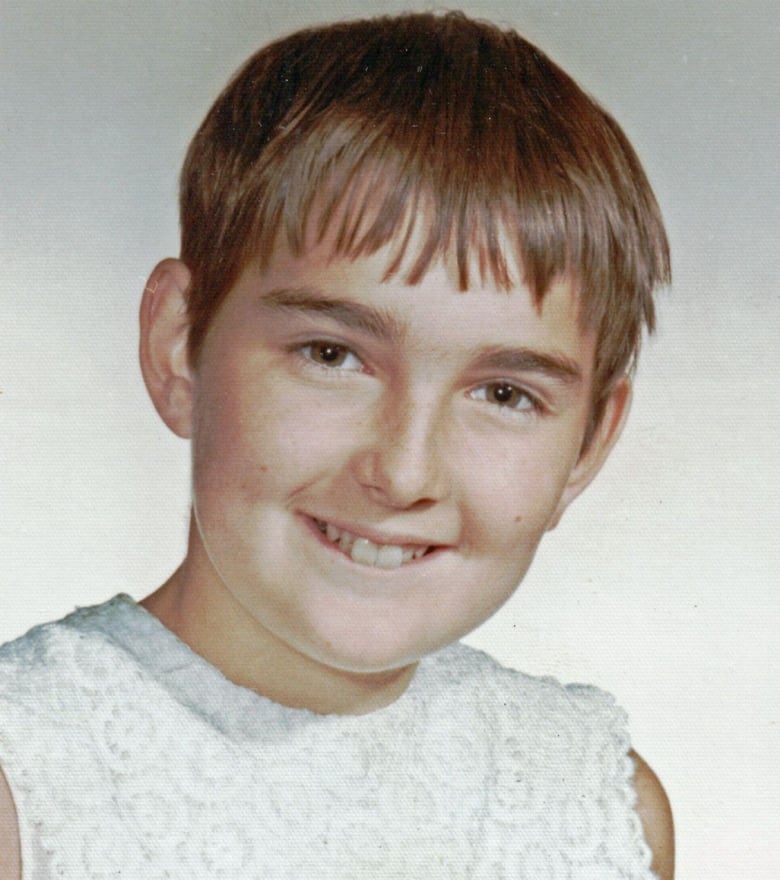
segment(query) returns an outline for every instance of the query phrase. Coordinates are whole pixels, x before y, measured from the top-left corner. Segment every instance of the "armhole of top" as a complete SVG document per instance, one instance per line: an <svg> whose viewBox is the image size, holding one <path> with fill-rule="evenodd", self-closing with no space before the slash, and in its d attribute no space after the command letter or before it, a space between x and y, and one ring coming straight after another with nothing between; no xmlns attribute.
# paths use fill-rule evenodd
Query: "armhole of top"
<svg viewBox="0 0 780 880"><path fill-rule="evenodd" d="M21 841L16 806L10 786L1 766L0 769L0 880L21 880Z"/></svg>
<svg viewBox="0 0 780 880"><path fill-rule="evenodd" d="M652 871L653 853L645 837L642 821L637 810L637 793L634 785L635 763L632 757L632 745L628 727L628 717L626 712L616 701L613 695L591 685L567 685L567 690L583 700L595 700L602 714L605 735L612 741L616 763L614 770L613 785L615 794L625 805L627 826L623 833L628 833L628 839L624 838L625 845L631 847L634 870L641 869L643 880L657 880L657 875Z"/></svg>
<svg viewBox="0 0 780 880"><path fill-rule="evenodd" d="M630 811L629 822L638 864L646 871L647 877L657 880L657 875L652 871L653 853L645 836L643 824L637 808L638 802L637 790L634 781L637 767L632 754L633 750L627 726L627 716L623 709L615 704L614 709L616 716L613 722L612 730L619 746L619 772L618 781L621 793L625 798Z"/></svg>

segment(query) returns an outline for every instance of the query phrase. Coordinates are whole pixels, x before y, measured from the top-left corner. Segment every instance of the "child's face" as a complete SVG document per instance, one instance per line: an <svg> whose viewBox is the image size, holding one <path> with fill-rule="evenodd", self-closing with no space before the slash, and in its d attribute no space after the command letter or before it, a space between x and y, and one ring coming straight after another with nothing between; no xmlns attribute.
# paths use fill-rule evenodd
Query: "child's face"
<svg viewBox="0 0 780 880"><path fill-rule="evenodd" d="M524 286L507 293L489 289L461 293L444 265L434 266L417 286L407 286L398 275L383 283L387 252L353 261L329 258L330 248L319 245L299 259L280 249L263 275L249 267L226 298L208 332L193 381L192 431L196 522L190 561L219 593L287 647L333 667L360 672L398 668L474 629L509 598L527 570L541 537L597 470L619 423L624 393L607 409L606 428L580 457L589 404L595 339L580 329L573 286L563 281L549 290L540 313Z"/></svg>

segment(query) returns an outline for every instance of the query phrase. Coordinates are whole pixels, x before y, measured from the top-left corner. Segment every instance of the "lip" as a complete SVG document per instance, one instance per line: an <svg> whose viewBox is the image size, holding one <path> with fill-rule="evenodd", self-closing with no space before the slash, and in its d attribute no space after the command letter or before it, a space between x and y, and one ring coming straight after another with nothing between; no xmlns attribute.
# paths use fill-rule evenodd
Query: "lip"
<svg viewBox="0 0 780 880"><path fill-rule="evenodd" d="M422 557L405 562L400 568L405 568L428 561L448 548L447 546L408 534L387 534L378 532L363 526L356 526L337 520L301 512L300 516L308 529L317 539L321 545L352 565L358 565L335 544L328 540L318 526L318 522L328 523L339 529L349 532L359 538L365 538L378 545L409 545L424 546L430 548ZM399 569L382 569L360 565L361 569L369 568L375 572L391 574Z"/></svg>
<svg viewBox="0 0 780 880"><path fill-rule="evenodd" d="M316 516L309 514L302 514L316 527L316 522L324 522L351 533L357 537L365 538L377 544L410 545L433 547L437 549L443 546L440 542L430 540L429 538L416 535L396 533L391 534L375 531L368 527L356 525L325 516Z"/></svg>

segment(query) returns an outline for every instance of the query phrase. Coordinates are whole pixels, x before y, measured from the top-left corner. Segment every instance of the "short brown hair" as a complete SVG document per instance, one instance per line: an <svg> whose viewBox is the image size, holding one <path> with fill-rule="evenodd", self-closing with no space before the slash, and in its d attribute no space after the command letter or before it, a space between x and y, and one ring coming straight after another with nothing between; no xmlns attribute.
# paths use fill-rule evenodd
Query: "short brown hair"
<svg viewBox="0 0 780 880"><path fill-rule="evenodd" d="M413 14L341 23L297 32L262 49L243 66L216 101L189 147L181 178L182 258L194 275L189 293L190 355L195 362L213 314L250 259L266 264L281 231L294 254L302 251L315 197L319 199L318 230L321 235L338 214L337 252L351 258L371 253L393 240L400 243L399 257L387 272L397 272L419 208L425 203L431 219L406 280L415 284L434 260L447 252L456 258L461 289L468 288L470 269L508 289L513 284L503 248L509 240L529 287L539 303L555 276L570 275L579 285L583 323L597 331L593 418L597 421L606 389L630 366L638 351L643 326L654 329L653 288L670 277L668 246L658 206L636 154L618 125L564 72L518 34L457 14ZM366 220L363 194L368 190L379 204Z"/></svg>

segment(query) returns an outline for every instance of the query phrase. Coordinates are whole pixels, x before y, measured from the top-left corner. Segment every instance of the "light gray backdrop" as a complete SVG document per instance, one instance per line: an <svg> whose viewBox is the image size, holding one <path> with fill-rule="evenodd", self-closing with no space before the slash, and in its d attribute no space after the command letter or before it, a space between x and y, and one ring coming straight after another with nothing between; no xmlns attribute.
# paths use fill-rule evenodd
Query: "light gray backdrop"
<svg viewBox="0 0 780 880"><path fill-rule="evenodd" d="M494 0L466 5L466 11L514 25L565 66L618 117L644 159L665 213L673 244L675 284L662 298L659 334L645 348L631 423L605 473L546 541L523 588L502 612L470 639L511 665L611 688L629 711L636 746L658 770L672 797L678 826L679 878L771 880L780 875L777 859L778 667L778 363L780 324L778 288L778 16L773 3ZM124 590L140 598L168 576L183 552L188 509L188 447L165 431L148 403L135 362L137 304L146 274L160 257L177 254L176 177L186 144L220 86L243 58L273 36L312 21L424 6L372 0L324 2L93 2L29 0L4 6L1 18L3 248L0 296L0 642L36 623Z"/></svg>

